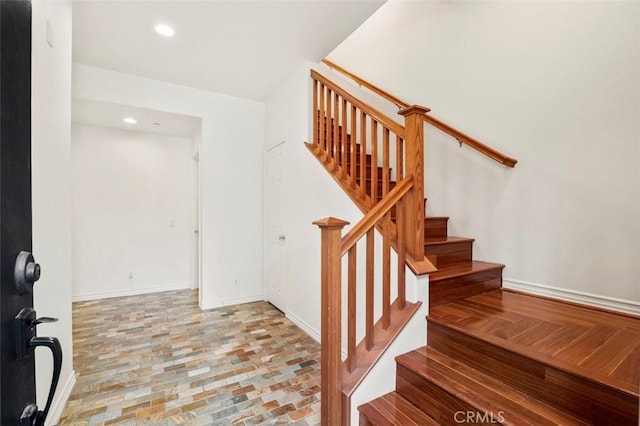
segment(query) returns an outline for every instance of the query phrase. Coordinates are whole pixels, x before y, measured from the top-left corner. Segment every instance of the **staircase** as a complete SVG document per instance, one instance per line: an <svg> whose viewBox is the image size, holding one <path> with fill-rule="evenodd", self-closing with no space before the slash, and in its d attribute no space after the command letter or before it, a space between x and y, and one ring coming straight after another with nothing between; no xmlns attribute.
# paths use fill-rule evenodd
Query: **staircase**
<svg viewBox="0 0 640 426"><path fill-rule="evenodd" d="M424 210L418 209L422 215L418 226L420 253L408 251L407 262L416 273L429 273L429 314L427 318L427 345L397 357L396 390L358 407L361 425L448 425L465 424L546 425L638 425L640 377L640 318L502 289L502 264L473 260L473 238L448 235L448 217L424 217ZM410 143L401 129L393 129L377 111L366 111L372 116L368 121L350 104L356 101L339 87L313 72L314 79L314 106L320 103L314 125L314 143L306 145L336 181L367 216L394 193L400 178L424 179L402 150ZM392 246L404 252L404 238L400 233L412 218L401 209L411 209L405 197L403 206L395 204L372 221L372 226L390 236ZM342 402L335 402L323 414L323 424L348 423L349 402L342 385ZM479 151L507 165L517 162L480 143ZM338 421L329 419L329 413L337 404L342 404L343 412ZM423 122L442 124L448 133L457 131L430 117ZM478 142L464 134L455 133L458 140ZM349 351L347 362L355 362L356 352ZM420 203L424 209L425 197L419 193ZM428 109L421 108L421 115L427 116ZM395 150L390 145L395 132ZM378 137L378 125L382 130L382 138ZM412 315L405 312L404 322ZM374 140L367 145L367 137Z"/></svg>
<svg viewBox="0 0 640 426"><path fill-rule="evenodd" d="M361 424L382 425L438 424L445 425L468 423L518 425L599 425L634 426L638 424L639 375L640 365L640 322L639 318L498 289L437 306L428 315L428 345L397 357L396 391L359 407Z"/></svg>

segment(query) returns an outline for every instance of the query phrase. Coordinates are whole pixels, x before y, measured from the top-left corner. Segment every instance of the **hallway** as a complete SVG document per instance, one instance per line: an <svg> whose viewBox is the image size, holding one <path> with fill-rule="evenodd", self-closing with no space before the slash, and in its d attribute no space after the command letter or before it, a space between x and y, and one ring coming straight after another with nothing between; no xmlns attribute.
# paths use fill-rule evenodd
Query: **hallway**
<svg viewBox="0 0 640 426"><path fill-rule="evenodd" d="M282 424L315 425L320 423L319 391L320 346L267 302L259 302L202 311L198 308L198 294L194 289L73 303L74 368L78 374L77 383L58 425L227 425Z"/></svg>

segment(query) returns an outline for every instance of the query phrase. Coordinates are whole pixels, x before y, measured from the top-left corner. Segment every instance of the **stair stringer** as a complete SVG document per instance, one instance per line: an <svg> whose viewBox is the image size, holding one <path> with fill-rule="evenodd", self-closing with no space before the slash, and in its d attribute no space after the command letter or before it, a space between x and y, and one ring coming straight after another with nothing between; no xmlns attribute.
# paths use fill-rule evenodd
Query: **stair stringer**
<svg viewBox="0 0 640 426"><path fill-rule="evenodd" d="M428 275L416 275L406 266L406 287L407 301L412 303L422 302L420 307L393 342L372 368L353 393L350 402L350 425L355 426L359 425L359 413L357 407L382 395L395 390L396 364L395 358L400 355L426 345L427 325L425 318L428 313L429 302L428 297L429 292Z"/></svg>

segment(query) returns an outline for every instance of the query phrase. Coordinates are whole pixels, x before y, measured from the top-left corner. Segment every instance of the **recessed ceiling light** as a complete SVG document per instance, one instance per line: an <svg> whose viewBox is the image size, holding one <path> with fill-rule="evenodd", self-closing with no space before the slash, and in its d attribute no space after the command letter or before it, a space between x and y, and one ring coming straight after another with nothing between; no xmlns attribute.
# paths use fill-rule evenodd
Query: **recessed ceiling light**
<svg viewBox="0 0 640 426"><path fill-rule="evenodd" d="M173 28L165 24L159 24L155 26L155 28L156 32L163 36L168 37L172 37L176 34Z"/></svg>
<svg viewBox="0 0 640 426"><path fill-rule="evenodd" d="M131 117L126 117L122 120L126 123L129 124L136 124L137 122L137 120L135 118Z"/></svg>

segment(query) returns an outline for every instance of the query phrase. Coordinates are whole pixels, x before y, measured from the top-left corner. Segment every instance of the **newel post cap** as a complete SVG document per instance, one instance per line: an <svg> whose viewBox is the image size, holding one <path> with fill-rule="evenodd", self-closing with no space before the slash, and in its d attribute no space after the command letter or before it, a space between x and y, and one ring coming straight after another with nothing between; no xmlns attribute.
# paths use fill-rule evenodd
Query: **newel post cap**
<svg viewBox="0 0 640 426"><path fill-rule="evenodd" d="M328 217L326 218L320 219L311 223L321 228L342 228L345 226L350 224L350 222L340 219L332 217Z"/></svg>
<svg viewBox="0 0 640 426"><path fill-rule="evenodd" d="M417 114L423 115L431 111L431 109L430 108L418 105L411 105L399 111L398 114L405 116Z"/></svg>

